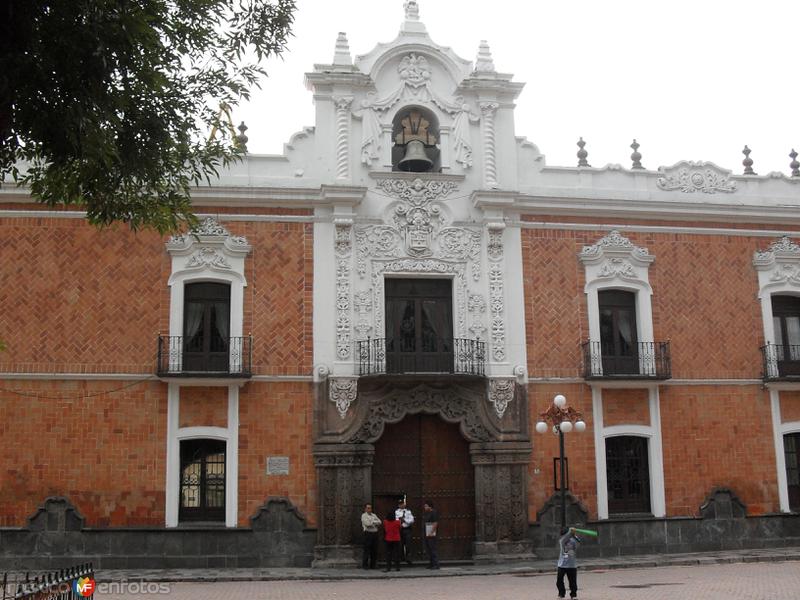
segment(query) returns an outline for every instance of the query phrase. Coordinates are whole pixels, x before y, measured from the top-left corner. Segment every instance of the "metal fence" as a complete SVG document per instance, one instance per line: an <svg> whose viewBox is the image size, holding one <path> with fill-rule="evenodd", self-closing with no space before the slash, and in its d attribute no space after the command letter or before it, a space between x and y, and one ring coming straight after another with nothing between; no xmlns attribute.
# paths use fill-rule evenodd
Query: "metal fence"
<svg viewBox="0 0 800 600"><path fill-rule="evenodd" d="M94 589L94 572L92 563L86 563L80 565L46 573L31 579L28 572L23 576L4 573L2 583L2 600L78 600L82 598L90 597Z"/></svg>
<svg viewBox="0 0 800 600"><path fill-rule="evenodd" d="M774 380L800 380L800 345L770 344L760 347L762 355L762 362L763 370L762 375L765 381Z"/></svg>

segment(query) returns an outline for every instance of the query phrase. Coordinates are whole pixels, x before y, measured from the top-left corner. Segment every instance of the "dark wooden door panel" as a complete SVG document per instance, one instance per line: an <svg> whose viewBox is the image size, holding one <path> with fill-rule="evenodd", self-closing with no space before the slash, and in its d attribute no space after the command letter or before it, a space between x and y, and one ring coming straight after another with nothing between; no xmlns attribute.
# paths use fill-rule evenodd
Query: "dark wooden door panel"
<svg viewBox="0 0 800 600"><path fill-rule="evenodd" d="M427 560L423 550L424 511L422 507L426 500L432 501L439 513L438 543L440 560L463 560L471 558L475 531L474 470L470 460L469 446L460 433L458 425L446 423L436 415L412 415L397 424L387 425L383 435L376 445L373 473L373 504L382 519L388 511L396 507L397 501L402 494L406 495L408 508L412 510L416 519L413 532L411 555L413 561Z"/></svg>

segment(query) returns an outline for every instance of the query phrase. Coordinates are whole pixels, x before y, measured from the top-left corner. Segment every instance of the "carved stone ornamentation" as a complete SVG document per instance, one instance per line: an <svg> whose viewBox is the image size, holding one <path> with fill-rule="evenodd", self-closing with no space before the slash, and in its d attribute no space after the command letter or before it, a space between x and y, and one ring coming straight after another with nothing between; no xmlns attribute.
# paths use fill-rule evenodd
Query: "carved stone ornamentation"
<svg viewBox="0 0 800 600"><path fill-rule="evenodd" d="M767 285L778 284L788 284L794 286L800 286L800 246L792 241L788 236L783 236L777 240L772 242L767 250L754 252L753 263L759 273L760 285L762 289Z"/></svg>
<svg viewBox="0 0 800 600"><path fill-rule="evenodd" d="M329 380L329 400L334 403L342 419L346 418L347 413L350 406L356 399L357 395L357 384L358 380L355 378L349 378L331 377Z"/></svg>
<svg viewBox="0 0 800 600"><path fill-rule="evenodd" d="M414 206L420 206L427 202L433 201L446 196L450 193L457 189L456 183L451 181L436 181L432 180L424 181L419 177L410 182L406 179L382 179L377 182L377 186L387 193L409 202Z"/></svg>
<svg viewBox="0 0 800 600"><path fill-rule="evenodd" d="M187 263L187 268L206 267L211 267L221 269L232 269L224 256L215 249L210 247L201 247L193 254Z"/></svg>
<svg viewBox="0 0 800 600"><path fill-rule="evenodd" d="M402 59L398 67L399 78L414 87L418 87L426 84L431 79L431 69L425 56L411 53Z"/></svg>
<svg viewBox="0 0 800 600"><path fill-rule="evenodd" d="M348 223L335 223L335 233L336 277L336 341L338 358L345 359L351 355L351 317L350 313L351 277L350 259L352 251L351 235L352 225Z"/></svg>
<svg viewBox="0 0 800 600"><path fill-rule="evenodd" d="M505 228L505 223L493 223L488 226L488 234L487 253L490 260L501 260L503 256L503 232Z"/></svg>
<svg viewBox="0 0 800 600"><path fill-rule="evenodd" d="M484 164L484 182L489 187L497 187L496 155L495 148L496 143L494 118L499 105L497 102L480 102L480 107L483 118Z"/></svg>
<svg viewBox="0 0 800 600"><path fill-rule="evenodd" d="M490 441L491 437L490 433L482 423L474 404L474 400L450 389L436 389L423 385L408 391L397 390L381 398L380 402L370 403L369 411L363 424L347 442L352 443L375 442L382 434L386 423L396 423L407 415L423 412L438 414L447 422L460 424L462 433L466 439L472 442Z"/></svg>
<svg viewBox="0 0 800 600"><path fill-rule="evenodd" d="M353 99L352 97L334 97L333 100L336 107L336 147L337 169L336 177L340 180L345 180L349 178L349 139L350 117L349 108Z"/></svg>
<svg viewBox="0 0 800 600"><path fill-rule="evenodd" d="M492 355L495 361L502 361L506 359L505 343L504 300L504 286L503 271L499 264L493 264L489 272L491 327Z"/></svg>
<svg viewBox="0 0 800 600"><path fill-rule="evenodd" d="M489 401L491 402L498 417L502 419L509 404L514 399L515 383L515 379L489 379Z"/></svg>
<svg viewBox="0 0 800 600"><path fill-rule="evenodd" d="M479 294L470 294L468 300L468 310L471 315L471 323L469 329L473 337L480 340L484 339L484 335L487 328L483 316L486 311L486 302L483 296Z"/></svg>
<svg viewBox="0 0 800 600"><path fill-rule="evenodd" d="M796 244L787 236L783 236L777 240L771 243L769 248L765 251L756 251L754 258L754 262L759 263L771 263L777 255L781 254L789 256L794 256L800 259L800 246Z"/></svg>
<svg viewBox="0 0 800 600"><path fill-rule="evenodd" d="M649 261L653 258L649 253L647 248L635 246L629 239L625 237L617 230L612 230L609 234L601 239L593 245L584 246L580 254L580 258L584 259L597 257L606 252L621 251L628 253L641 260Z"/></svg>
<svg viewBox="0 0 800 600"><path fill-rule="evenodd" d="M356 228L357 258L357 270L360 277L364 278L367 268L367 259L371 257L376 258L400 257L403 238L400 232L393 227L379 225L381 226L369 226L361 228Z"/></svg>
<svg viewBox="0 0 800 600"><path fill-rule="evenodd" d="M470 261L472 277L475 282L481 279L479 255L480 253L481 236L480 232L460 227L448 227L440 230L437 240L439 248L439 254L442 258L455 260Z"/></svg>
<svg viewBox="0 0 800 600"><path fill-rule="evenodd" d="M660 167L659 171L663 174L655 182L660 189L667 191L678 190L684 193L691 193L700 192L709 194L722 193L732 193L737 190L736 183L730 180L730 172L720 168L709 162L698 162L682 161L669 168Z"/></svg>
<svg viewBox="0 0 800 600"><path fill-rule="evenodd" d="M610 258L601 267L598 276L602 278L619 276L623 278L632 279L636 279L637 275L631 263L621 258Z"/></svg>

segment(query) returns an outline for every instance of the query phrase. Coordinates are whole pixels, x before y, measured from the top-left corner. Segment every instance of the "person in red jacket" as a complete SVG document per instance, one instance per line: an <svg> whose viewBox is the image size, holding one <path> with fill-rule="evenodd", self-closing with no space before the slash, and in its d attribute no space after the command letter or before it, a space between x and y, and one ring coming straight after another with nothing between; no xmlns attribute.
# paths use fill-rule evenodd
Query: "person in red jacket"
<svg viewBox="0 0 800 600"><path fill-rule="evenodd" d="M388 512L383 522L384 532L384 537L386 545L386 559L387 563L384 572L390 571L393 560L396 572L400 570L399 564L400 560L399 554L401 537L400 534L401 522L396 518L394 510Z"/></svg>

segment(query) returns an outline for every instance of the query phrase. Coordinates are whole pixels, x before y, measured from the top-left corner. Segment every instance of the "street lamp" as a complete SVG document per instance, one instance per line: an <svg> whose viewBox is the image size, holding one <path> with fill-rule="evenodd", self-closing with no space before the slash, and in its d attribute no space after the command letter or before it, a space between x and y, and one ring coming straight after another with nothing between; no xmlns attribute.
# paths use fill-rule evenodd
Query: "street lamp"
<svg viewBox="0 0 800 600"><path fill-rule="evenodd" d="M561 516L561 526L562 530L566 528L566 477L565 462L564 433L570 433L573 429L579 433L585 431L587 425L582 419L582 415L571 407L566 405L566 399L564 395L558 394L554 398L548 410L540 414L540 419L535 428L538 433L546 433L551 427L554 434L559 434L560 492Z"/></svg>

